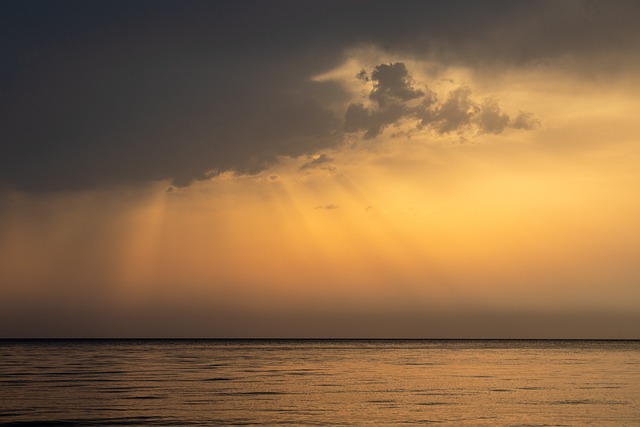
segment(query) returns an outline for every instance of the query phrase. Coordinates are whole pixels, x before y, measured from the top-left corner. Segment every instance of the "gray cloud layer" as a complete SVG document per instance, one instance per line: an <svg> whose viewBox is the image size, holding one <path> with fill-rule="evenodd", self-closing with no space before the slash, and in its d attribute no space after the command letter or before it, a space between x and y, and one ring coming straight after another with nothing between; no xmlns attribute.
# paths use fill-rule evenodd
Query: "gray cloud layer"
<svg viewBox="0 0 640 427"><path fill-rule="evenodd" d="M439 132L448 132L471 123L486 132L500 132L506 125L525 129L533 123L529 115L507 118L494 102L475 104L464 87L435 104L429 93L413 84L406 69L394 64L378 67L368 76L377 83L369 98L377 108L351 105L345 117L337 117L328 106L347 101L340 87L329 82L313 82L310 78L339 64L347 48L369 43L395 53L434 59L446 65L464 65L488 70L524 66L569 58L577 74L601 73L635 66L638 60L640 4L635 2L583 1L552 2L536 1L443 1L429 2L283 1L223 0L214 2L140 1L135 2L9 1L0 4L0 150L0 183L28 191L80 189L169 178L178 186L227 169L249 174L263 169L278 156L307 154L339 144L342 130L364 130L370 137L409 114Z"/></svg>

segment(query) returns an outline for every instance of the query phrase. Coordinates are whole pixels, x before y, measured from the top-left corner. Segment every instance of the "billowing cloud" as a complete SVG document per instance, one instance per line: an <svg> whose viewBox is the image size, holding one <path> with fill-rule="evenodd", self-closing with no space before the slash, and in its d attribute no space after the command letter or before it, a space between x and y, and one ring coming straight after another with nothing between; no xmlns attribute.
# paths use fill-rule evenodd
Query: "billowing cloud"
<svg viewBox="0 0 640 427"><path fill-rule="evenodd" d="M496 100L488 99L481 104L473 99L471 89L464 85L450 91L443 102L438 102L438 96L425 85L424 90L417 88L404 63L398 62L390 64L380 64L373 69L370 78L364 70L355 75L357 79L365 83L371 81L375 84L367 97L374 102L370 108L361 103L351 103L345 114L345 132L364 131L364 138L372 138L378 135L388 126L398 124L402 119L418 120L417 127L421 129L428 128L440 134L444 134L472 127L478 132L500 134L512 123L509 115L501 110ZM512 128L530 130L534 128L537 121L533 114L521 112L514 122Z"/></svg>
<svg viewBox="0 0 640 427"><path fill-rule="evenodd" d="M407 103L412 100L425 97L425 92L415 87L404 63L398 62L389 64L381 64L375 67L369 77L364 69L355 77L364 82L373 81L374 85L368 96L375 106L368 108L361 103L353 103L349 105L345 115L345 132L365 131L365 138L372 138L378 135L387 126L395 123L404 117L413 115L417 112L415 108L410 107ZM430 99L431 94L429 90L426 100ZM428 106L423 100L424 109Z"/></svg>
<svg viewBox="0 0 640 427"><path fill-rule="evenodd" d="M485 100L477 114L478 127L484 132L498 134L502 132L509 124L510 120L509 116L501 111L496 101L492 100ZM531 129L531 127L519 126L515 128L519 129Z"/></svg>
<svg viewBox="0 0 640 427"><path fill-rule="evenodd" d="M434 118L433 124L438 132L444 133L456 130L471 123L472 117L478 113L478 107L470 98L471 92L469 88L464 87L460 87L450 92L445 102L440 105ZM423 119L422 124L426 124Z"/></svg>
<svg viewBox="0 0 640 427"><path fill-rule="evenodd" d="M517 129L522 129L529 130L533 129L541 123L533 115L532 113L528 112L520 112L519 116L516 116L512 123L512 126Z"/></svg>
<svg viewBox="0 0 640 427"><path fill-rule="evenodd" d="M403 63L398 62L390 64L381 64L375 67L371 74L371 80L375 83L374 87L369 96L381 109L392 103L406 101L421 97L425 94L422 91L413 87L412 79Z"/></svg>

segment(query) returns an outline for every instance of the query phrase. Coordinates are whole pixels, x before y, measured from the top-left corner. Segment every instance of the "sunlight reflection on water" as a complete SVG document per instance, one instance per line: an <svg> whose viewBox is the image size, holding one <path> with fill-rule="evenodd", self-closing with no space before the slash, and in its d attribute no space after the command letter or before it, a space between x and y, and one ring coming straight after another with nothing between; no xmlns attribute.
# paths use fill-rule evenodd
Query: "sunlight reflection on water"
<svg viewBox="0 0 640 427"><path fill-rule="evenodd" d="M640 425L640 341L328 341L179 341L0 341L0 426L27 425L228 425L384 425L422 424L520 426L564 425L575 426L590 424L607 426Z"/></svg>

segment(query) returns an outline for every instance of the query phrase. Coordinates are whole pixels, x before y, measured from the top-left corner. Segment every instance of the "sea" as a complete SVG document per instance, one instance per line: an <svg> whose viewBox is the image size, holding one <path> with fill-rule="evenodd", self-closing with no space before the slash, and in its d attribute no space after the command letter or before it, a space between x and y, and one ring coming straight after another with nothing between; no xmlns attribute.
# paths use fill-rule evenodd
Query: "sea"
<svg viewBox="0 0 640 427"><path fill-rule="evenodd" d="M392 426L415 425L468 426L640 426L640 341L538 340L0 340L0 426Z"/></svg>

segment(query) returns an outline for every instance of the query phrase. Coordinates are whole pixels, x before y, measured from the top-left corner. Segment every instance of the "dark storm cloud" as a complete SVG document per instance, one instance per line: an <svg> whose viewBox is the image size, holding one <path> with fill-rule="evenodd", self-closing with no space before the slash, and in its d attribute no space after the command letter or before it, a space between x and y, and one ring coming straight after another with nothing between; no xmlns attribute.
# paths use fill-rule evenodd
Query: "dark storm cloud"
<svg viewBox="0 0 640 427"><path fill-rule="evenodd" d="M303 51L305 46L287 42L290 36L281 25L293 34L298 26L279 14L285 5L274 4L274 9L247 2L197 2L186 4L169 2L110 3L61 2L57 3L3 4L11 21L2 43L11 57L2 71L5 90L2 101L0 179L22 190L78 189L169 178L177 187L228 169L247 174L258 172L280 155L300 155L337 144L339 120L324 106L345 96L336 84L309 81L312 75L337 64L338 56L317 51L312 56ZM262 18L272 21L272 25L259 25Z"/></svg>
<svg viewBox="0 0 640 427"><path fill-rule="evenodd" d="M380 108L384 108L391 103L411 100L425 95L422 91L413 87L412 79L403 63L393 63L391 64L381 64L375 67L371 74L371 80L375 82L374 88L369 95L370 99L376 102Z"/></svg>
<svg viewBox="0 0 640 427"><path fill-rule="evenodd" d="M311 81L311 77L339 65L346 49L369 43L395 54L435 60L446 65L461 65L491 70L502 67L523 66L570 58L578 71L585 73L634 66L638 55L640 6L637 2L419 1L282 1L222 0L213 2L143 1L59 1L55 2L20 0L0 3L0 182L15 188L34 191L89 188L170 178L177 187L229 169L241 173L257 173L279 156L310 154L340 143L341 129L364 130L369 137L408 114L407 104L428 99L429 94L413 84L406 69L392 63L360 77L375 80L376 88L370 95L375 111L353 103L344 117L328 107L347 102L346 95L337 84ZM465 95L462 91L445 99L437 112L428 102L420 110L420 120L444 132L473 121L486 132L498 132L506 126L504 115L488 104L465 109ZM512 126L524 129L532 127L531 116L513 120Z"/></svg>
<svg viewBox="0 0 640 427"><path fill-rule="evenodd" d="M388 64L380 64L373 69L370 76L363 69L355 77L363 82L373 81L374 85L369 95L369 99L374 102L374 108L366 108L362 103L350 104L346 111L344 129L348 132L353 132L361 130L365 130L365 138L371 138L377 136L385 127L398 121L404 117L414 115L417 110L408 106L407 102L419 98L425 98L425 92L415 87L413 81L404 63L399 62ZM431 91L422 103L427 108L427 100L431 99Z"/></svg>

